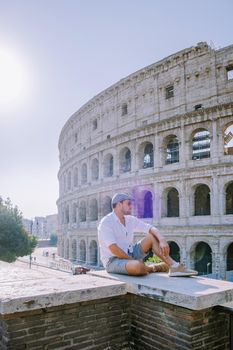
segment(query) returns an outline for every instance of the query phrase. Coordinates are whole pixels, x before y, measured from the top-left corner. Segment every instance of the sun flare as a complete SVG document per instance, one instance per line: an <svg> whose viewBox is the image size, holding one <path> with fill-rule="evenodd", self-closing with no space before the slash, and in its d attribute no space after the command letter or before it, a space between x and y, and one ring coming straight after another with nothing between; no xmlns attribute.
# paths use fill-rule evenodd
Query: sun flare
<svg viewBox="0 0 233 350"><path fill-rule="evenodd" d="M3 105L9 104L22 97L24 93L26 86L26 75L25 70L22 63L18 57L13 53L9 51L0 48L0 104Z"/></svg>

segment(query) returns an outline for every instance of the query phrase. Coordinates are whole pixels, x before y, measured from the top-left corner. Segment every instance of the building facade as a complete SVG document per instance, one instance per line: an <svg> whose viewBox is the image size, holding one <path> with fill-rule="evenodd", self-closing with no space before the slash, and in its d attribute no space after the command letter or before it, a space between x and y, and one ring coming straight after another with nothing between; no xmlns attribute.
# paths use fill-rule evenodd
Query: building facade
<svg viewBox="0 0 233 350"><path fill-rule="evenodd" d="M198 269L200 274L213 274L218 278L229 278L229 271L233 269L233 45L216 51L202 42L193 47L185 49L138 71L123 79L97 95L71 116L62 129L59 140L60 169L58 175L59 183L58 216L59 228L58 251L60 256L87 264L100 265L97 237L97 227L99 220L111 210L110 200L113 194L118 191L124 191L132 194L136 199L133 214L144 220L154 224L169 241L172 256L185 262L186 266ZM134 239L138 239L143 235L137 234Z"/></svg>
<svg viewBox="0 0 233 350"><path fill-rule="evenodd" d="M36 218L30 220L25 218L23 220L23 224L28 233L32 234L38 238L41 239L49 239L51 234L57 234L58 230L58 216L57 214L53 214L45 217L34 217Z"/></svg>

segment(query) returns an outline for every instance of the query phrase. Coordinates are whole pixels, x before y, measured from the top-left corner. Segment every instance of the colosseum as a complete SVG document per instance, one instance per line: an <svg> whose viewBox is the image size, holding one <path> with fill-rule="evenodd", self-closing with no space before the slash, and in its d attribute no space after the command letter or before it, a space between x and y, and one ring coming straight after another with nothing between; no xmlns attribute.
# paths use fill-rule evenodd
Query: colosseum
<svg viewBox="0 0 233 350"><path fill-rule="evenodd" d="M194 46L183 50L129 75L100 93L89 101L68 119L61 132L59 140L60 169L58 174L59 184L59 198L57 202L59 222L58 254L62 257L87 265L101 267L97 238L97 226L100 219L111 211L111 196L118 191L126 191L136 198L133 214L145 221L152 223L165 235L170 245L172 257L182 260L189 267L197 269L200 275L209 275L215 278L233 280L233 45L216 50L210 47L203 41ZM134 238L139 239L140 233Z"/></svg>

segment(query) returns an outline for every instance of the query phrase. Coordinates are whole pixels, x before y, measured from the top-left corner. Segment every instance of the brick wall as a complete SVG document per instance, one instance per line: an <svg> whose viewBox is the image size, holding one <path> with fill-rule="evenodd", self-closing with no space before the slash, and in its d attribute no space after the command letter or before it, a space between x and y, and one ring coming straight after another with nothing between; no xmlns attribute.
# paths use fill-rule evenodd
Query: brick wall
<svg viewBox="0 0 233 350"><path fill-rule="evenodd" d="M217 311L213 309L208 309L200 311L194 311L142 297L138 296L132 296L131 305L131 347L135 350L148 350L152 349L165 350L186 350L190 349L197 350L226 350L230 348L229 341L229 317L226 313Z"/></svg>
<svg viewBox="0 0 233 350"><path fill-rule="evenodd" d="M114 297L112 298L85 302L48 308L39 310L13 314L5 316L0 320L0 350L8 349L15 350L31 349L36 350L66 349L73 350L128 350L129 335L128 300L126 297Z"/></svg>
<svg viewBox="0 0 233 350"><path fill-rule="evenodd" d="M223 312L212 309L208 309L201 311L194 311L168 304L144 297L136 296L128 295L99 300L60 306L2 316L0 320L0 350L21 350L25 349L40 350L64 349L75 350L188 350L226 350L230 348L229 341L229 315Z"/></svg>

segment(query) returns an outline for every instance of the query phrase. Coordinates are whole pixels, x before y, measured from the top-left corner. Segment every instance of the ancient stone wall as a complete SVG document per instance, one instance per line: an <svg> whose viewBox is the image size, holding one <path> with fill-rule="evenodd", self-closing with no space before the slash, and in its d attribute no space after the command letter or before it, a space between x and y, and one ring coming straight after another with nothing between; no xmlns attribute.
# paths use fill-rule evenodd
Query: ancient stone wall
<svg viewBox="0 0 233 350"><path fill-rule="evenodd" d="M90 301L55 307L43 308L39 310L21 312L2 316L0 323L0 330L1 334L0 343L1 350L21 350L25 349L40 350L128 350L171 350L229 350L230 335L229 315L211 308L200 311L196 311L154 300L146 297L130 295L110 298L100 300Z"/></svg>
<svg viewBox="0 0 233 350"><path fill-rule="evenodd" d="M193 47L185 49L126 77L93 98L70 117L62 129L59 141L60 167L58 175L60 190L58 202L59 228L58 248L60 256L86 264L100 266L99 252L97 246L97 227L99 220L111 210L110 199L116 191L125 191L134 195L137 199L133 214L157 226L168 239L178 245L182 259L188 266L193 267L199 253L195 249L201 241L211 249L210 260L203 264L211 264L211 270L217 277L226 278L228 248L233 242L233 198L230 210L227 206L227 197L232 196L233 156L230 150L226 151L225 142L225 132L230 125L233 131L233 80L227 76L233 69L233 45L216 51L204 43L200 43ZM206 212L196 209L196 192L199 186L207 188L209 205ZM193 142L199 131L208 134L206 140ZM200 151L195 157L195 147L206 148L206 154L202 157ZM169 202L176 195L175 212L169 209ZM145 213L144 201L151 197L149 208ZM204 142L208 142L209 148L204 146ZM203 272L208 272L207 266ZM200 141L203 145L197 145Z"/></svg>

